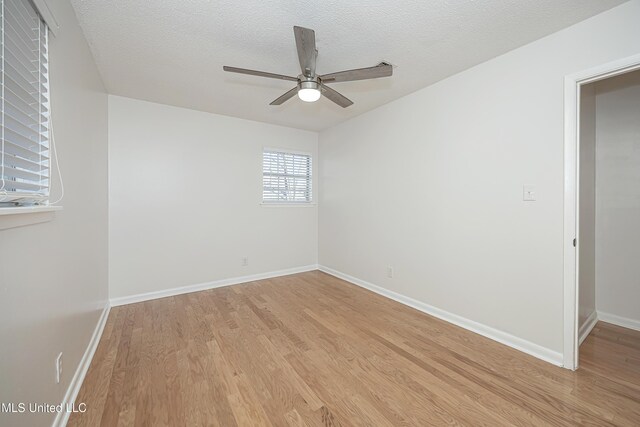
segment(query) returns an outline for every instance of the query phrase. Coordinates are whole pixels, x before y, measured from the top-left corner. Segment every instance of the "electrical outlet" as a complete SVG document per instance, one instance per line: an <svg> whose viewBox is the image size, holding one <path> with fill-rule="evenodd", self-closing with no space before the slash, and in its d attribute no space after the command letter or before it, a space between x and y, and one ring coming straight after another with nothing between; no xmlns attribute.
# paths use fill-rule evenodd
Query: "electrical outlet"
<svg viewBox="0 0 640 427"><path fill-rule="evenodd" d="M243 266L244 267L249 265L249 262L248 257L243 257L241 260L241 266Z"/></svg>
<svg viewBox="0 0 640 427"><path fill-rule="evenodd" d="M63 369L63 354L61 351L57 357L55 362L56 372L56 383L60 383L62 377Z"/></svg>
<svg viewBox="0 0 640 427"><path fill-rule="evenodd" d="M394 274L394 270L392 266L388 266L387 269L387 277L389 278L393 278Z"/></svg>

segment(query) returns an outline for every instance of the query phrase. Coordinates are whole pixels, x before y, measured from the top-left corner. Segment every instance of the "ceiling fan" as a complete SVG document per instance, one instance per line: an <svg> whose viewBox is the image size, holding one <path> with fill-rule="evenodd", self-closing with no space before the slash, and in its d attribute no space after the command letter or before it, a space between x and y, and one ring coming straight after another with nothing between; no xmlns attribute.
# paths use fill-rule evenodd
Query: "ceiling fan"
<svg viewBox="0 0 640 427"><path fill-rule="evenodd" d="M378 78L391 76L393 69L389 63L384 62L372 67L342 71L323 75L316 75L316 67L317 53L314 30L297 26L293 26L297 50L302 73L296 77L228 66L223 67L224 71L298 82L296 86L270 103L270 105L280 105L297 94L302 101L309 102L315 102L323 95L343 108L350 106L353 102L325 84L330 83L352 81Z"/></svg>

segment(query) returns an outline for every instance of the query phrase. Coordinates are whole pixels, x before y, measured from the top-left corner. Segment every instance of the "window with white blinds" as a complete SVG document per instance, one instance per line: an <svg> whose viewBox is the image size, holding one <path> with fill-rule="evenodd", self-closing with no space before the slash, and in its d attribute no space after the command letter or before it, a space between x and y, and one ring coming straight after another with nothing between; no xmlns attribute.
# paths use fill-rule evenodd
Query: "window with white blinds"
<svg viewBox="0 0 640 427"><path fill-rule="evenodd" d="M263 154L263 203L310 203L312 200L312 160L311 155L270 149L264 149Z"/></svg>
<svg viewBox="0 0 640 427"><path fill-rule="evenodd" d="M47 53L48 41L48 34L46 26L29 0L0 0L2 17L0 21L1 39L0 43L1 61L0 83L1 87L0 114L0 206L11 204L32 204L46 201L49 193L49 110L48 57Z"/></svg>

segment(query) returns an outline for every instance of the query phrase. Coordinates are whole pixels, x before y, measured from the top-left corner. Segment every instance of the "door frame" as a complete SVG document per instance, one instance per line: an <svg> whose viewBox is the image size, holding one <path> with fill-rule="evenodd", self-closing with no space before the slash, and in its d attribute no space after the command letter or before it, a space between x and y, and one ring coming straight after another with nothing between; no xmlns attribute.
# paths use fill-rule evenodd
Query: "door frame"
<svg viewBox="0 0 640 427"><path fill-rule="evenodd" d="M580 246L579 225L579 183L580 165L579 161L580 145L580 86L639 69L640 69L640 54L638 54L591 68L565 77L564 88L564 235L563 239L564 267L564 288L563 367L573 370L578 369L579 289L579 250ZM574 238L577 243L574 248Z"/></svg>

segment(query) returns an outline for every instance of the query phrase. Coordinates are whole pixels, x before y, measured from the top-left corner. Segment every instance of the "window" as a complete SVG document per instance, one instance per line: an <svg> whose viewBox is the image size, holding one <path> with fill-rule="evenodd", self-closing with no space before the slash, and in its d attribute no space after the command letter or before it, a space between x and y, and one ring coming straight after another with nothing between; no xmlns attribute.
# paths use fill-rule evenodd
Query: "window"
<svg viewBox="0 0 640 427"><path fill-rule="evenodd" d="M49 193L49 125L48 40L47 27L29 0L0 0L1 14L0 26L1 38L0 42L1 60L0 85L0 205L31 204L41 203L47 200Z"/></svg>
<svg viewBox="0 0 640 427"><path fill-rule="evenodd" d="M312 159L310 154L306 154L269 149L264 149L263 154L263 203L310 203L312 200Z"/></svg>

